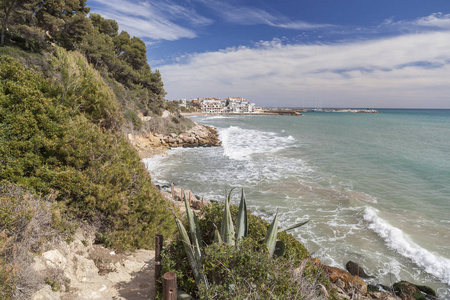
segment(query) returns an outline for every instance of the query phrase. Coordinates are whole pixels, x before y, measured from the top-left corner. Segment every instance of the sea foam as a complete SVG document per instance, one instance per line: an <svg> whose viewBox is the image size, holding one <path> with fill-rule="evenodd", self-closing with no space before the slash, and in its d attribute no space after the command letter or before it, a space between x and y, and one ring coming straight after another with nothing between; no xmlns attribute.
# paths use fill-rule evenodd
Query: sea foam
<svg viewBox="0 0 450 300"><path fill-rule="evenodd" d="M416 264L424 269L426 272L435 276L445 283L450 285L450 260L439 255L431 252L421 247L412 241L404 232L388 223L377 215L378 210L371 208L366 208L364 214L364 220L368 222L369 224L368 228L377 233L380 237L384 239L388 247L394 250L403 256L408 258Z"/></svg>
<svg viewBox="0 0 450 300"><path fill-rule="evenodd" d="M295 143L295 139L291 136L288 137L280 136L272 132L265 132L249 129L245 129L235 126L230 126L230 127L219 130L219 134L224 150L224 155L234 160L249 160L253 154L273 153L285 148L291 146Z"/></svg>

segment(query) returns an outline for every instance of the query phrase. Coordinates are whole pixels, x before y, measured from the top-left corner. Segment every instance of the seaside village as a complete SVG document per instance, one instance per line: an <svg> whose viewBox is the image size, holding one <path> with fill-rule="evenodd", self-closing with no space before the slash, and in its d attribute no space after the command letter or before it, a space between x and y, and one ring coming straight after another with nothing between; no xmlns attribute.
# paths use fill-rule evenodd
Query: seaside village
<svg viewBox="0 0 450 300"><path fill-rule="evenodd" d="M220 98L206 98L200 97L198 98L171 100L167 102L177 103L179 107L183 107L187 109L187 110L205 113L219 114L228 113L259 113L262 111L262 107L257 106L246 99L242 97L229 97L222 101Z"/></svg>

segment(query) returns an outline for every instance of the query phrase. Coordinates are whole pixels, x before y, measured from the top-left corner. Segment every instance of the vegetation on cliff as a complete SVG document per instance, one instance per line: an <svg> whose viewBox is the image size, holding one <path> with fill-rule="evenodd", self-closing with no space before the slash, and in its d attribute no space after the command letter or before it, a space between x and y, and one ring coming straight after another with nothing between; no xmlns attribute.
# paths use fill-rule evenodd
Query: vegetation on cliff
<svg viewBox="0 0 450 300"><path fill-rule="evenodd" d="M330 282L320 267L316 266L310 258L307 249L291 235L285 232L278 232L278 238L285 247L285 253L280 257L270 255L263 242L270 227L269 223L247 211L248 221L248 235L236 241L236 245L232 245L215 241L217 239L216 228L221 228L224 221L224 205L212 205L203 207L198 218L198 231L203 242L201 246L201 271L207 278L204 283L198 284L185 251L186 246L181 240L172 242L162 253L163 272L171 271L177 274L178 288L198 299L270 299L274 298L307 299L326 299L327 289L331 290ZM234 223L238 224L238 218L239 210L237 206L230 206L230 216ZM332 300L334 295L330 292L329 296Z"/></svg>
<svg viewBox="0 0 450 300"><path fill-rule="evenodd" d="M34 53L14 47L0 47L0 126L0 298L7 299L13 295L20 297L28 289L27 268L32 262L30 253L42 250L45 244L61 238L68 240L79 225L89 225L97 231L97 241L120 250L154 247L154 234L161 233L169 237L174 233L175 226L170 219L167 203L154 186L148 173L135 150L122 134L128 123L124 112L127 107L149 107L154 104L154 115L164 108L162 100L163 90L155 90L153 86L142 87L141 83L122 84L110 76L114 73L104 73L100 67L95 69L79 51L70 51L55 45L51 46L43 41L41 45L46 51ZM157 99L143 104L135 95L150 93ZM12 44L11 32L6 36ZM44 213L47 217L41 218Z"/></svg>

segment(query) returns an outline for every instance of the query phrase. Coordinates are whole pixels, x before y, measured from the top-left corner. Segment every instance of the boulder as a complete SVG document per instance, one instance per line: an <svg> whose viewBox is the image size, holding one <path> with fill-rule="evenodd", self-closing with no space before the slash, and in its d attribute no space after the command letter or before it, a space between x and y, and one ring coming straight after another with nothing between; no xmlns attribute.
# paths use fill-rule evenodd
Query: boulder
<svg viewBox="0 0 450 300"><path fill-rule="evenodd" d="M161 116L163 119L168 118L170 117L171 113L167 110L163 111L163 112Z"/></svg>
<svg viewBox="0 0 450 300"><path fill-rule="evenodd" d="M93 260L88 259L82 256L75 254L74 264L76 278L81 282L88 282L92 280L93 278L98 277L98 274L99 270L95 264Z"/></svg>
<svg viewBox="0 0 450 300"><path fill-rule="evenodd" d="M416 285L406 281L401 281L394 284L393 287L396 295L400 297L403 300L432 300L437 299L436 292L431 288L426 286L422 286Z"/></svg>
<svg viewBox="0 0 450 300"><path fill-rule="evenodd" d="M347 292L352 292L354 291L358 293L363 295L367 293L367 286L365 282L358 276L353 276L348 272L339 268L323 265L324 271L329 275L331 282L337 285L338 287Z"/></svg>
<svg viewBox="0 0 450 300"><path fill-rule="evenodd" d="M368 296L372 299L385 300L398 300L400 299L396 296L388 292L376 291L370 291L372 292L368 292Z"/></svg>
<svg viewBox="0 0 450 300"><path fill-rule="evenodd" d="M349 273L354 276L356 275L362 278L369 278L370 276L366 274L366 273L363 268L358 265L357 263L350 261L346 263L346 268Z"/></svg>
<svg viewBox="0 0 450 300"><path fill-rule="evenodd" d="M51 268L61 269L65 268L67 264L67 260L62 253L58 250L51 250L42 254L43 259L44 257L45 263L46 265Z"/></svg>

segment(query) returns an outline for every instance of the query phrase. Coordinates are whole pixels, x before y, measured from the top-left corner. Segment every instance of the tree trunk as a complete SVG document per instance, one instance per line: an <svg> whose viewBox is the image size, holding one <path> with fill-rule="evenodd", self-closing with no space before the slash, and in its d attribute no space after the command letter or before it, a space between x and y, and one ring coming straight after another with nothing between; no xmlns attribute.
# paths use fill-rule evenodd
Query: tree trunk
<svg viewBox="0 0 450 300"><path fill-rule="evenodd" d="M12 0L8 8L5 5L5 16L2 25L1 34L1 38L0 43L2 47L4 45L5 31L5 30L8 25L9 18L17 2L17 0Z"/></svg>

